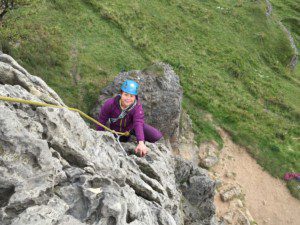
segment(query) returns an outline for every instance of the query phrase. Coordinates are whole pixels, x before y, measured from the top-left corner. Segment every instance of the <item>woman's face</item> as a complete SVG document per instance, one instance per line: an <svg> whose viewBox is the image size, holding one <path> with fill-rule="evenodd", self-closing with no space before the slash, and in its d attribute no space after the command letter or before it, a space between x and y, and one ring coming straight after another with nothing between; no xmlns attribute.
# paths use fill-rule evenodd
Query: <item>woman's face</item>
<svg viewBox="0 0 300 225"><path fill-rule="evenodd" d="M136 96L125 92L121 92L121 103L122 107L126 108L132 104L133 104L136 98Z"/></svg>

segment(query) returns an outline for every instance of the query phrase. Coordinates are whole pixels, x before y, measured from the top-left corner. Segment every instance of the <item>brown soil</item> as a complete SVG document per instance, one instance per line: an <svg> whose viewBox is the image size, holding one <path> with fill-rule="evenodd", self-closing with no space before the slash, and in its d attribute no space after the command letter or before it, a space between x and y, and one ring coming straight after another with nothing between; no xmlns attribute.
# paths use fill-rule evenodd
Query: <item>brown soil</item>
<svg viewBox="0 0 300 225"><path fill-rule="evenodd" d="M248 208L255 222L260 225L268 224L273 225L300 225L300 201L291 196L283 181L282 181L271 176L260 167L252 157L251 158L245 149L233 143L228 134L222 130L219 130L224 142L224 147L220 154L220 163L211 169L220 177L223 182L238 183L242 188L244 194L243 201L245 203L245 207ZM227 211L229 207L229 203L225 203L220 200L219 194L217 194L215 200L218 216L224 215ZM234 174L233 178L226 177L226 173Z"/></svg>

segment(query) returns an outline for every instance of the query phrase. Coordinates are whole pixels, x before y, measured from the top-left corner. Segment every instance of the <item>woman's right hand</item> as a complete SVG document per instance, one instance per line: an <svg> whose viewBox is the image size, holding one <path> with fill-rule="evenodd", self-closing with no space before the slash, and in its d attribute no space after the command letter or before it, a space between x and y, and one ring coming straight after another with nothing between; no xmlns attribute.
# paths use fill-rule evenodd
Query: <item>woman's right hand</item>
<svg viewBox="0 0 300 225"><path fill-rule="evenodd" d="M141 156L142 157L143 157L147 154L148 150L148 149L144 143L143 141L139 141L139 143L135 149L135 153Z"/></svg>

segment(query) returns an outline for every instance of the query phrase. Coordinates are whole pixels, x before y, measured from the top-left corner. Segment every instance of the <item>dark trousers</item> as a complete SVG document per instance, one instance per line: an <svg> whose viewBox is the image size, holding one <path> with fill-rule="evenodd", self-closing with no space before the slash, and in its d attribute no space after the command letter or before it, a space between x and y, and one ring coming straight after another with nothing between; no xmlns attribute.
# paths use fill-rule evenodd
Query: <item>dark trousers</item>
<svg viewBox="0 0 300 225"><path fill-rule="evenodd" d="M144 133L145 141L149 142L154 143L160 139L163 136L161 132L155 128L150 125L146 124L144 124ZM130 140L130 136L121 136L120 139L121 142L128 142ZM136 131L132 130L130 131L130 135L134 135L135 137L135 132Z"/></svg>

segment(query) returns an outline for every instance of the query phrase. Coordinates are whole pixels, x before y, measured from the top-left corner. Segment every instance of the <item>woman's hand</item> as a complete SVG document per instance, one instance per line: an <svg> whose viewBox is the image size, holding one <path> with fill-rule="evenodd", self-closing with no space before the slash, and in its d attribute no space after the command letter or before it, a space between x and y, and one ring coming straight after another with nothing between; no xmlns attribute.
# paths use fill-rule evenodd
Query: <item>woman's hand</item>
<svg viewBox="0 0 300 225"><path fill-rule="evenodd" d="M148 149L144 143L143 141L139 141L139 143L135 149L135 153L138 154L143 157L144 156L147 154L148 150Z"/></svg>

